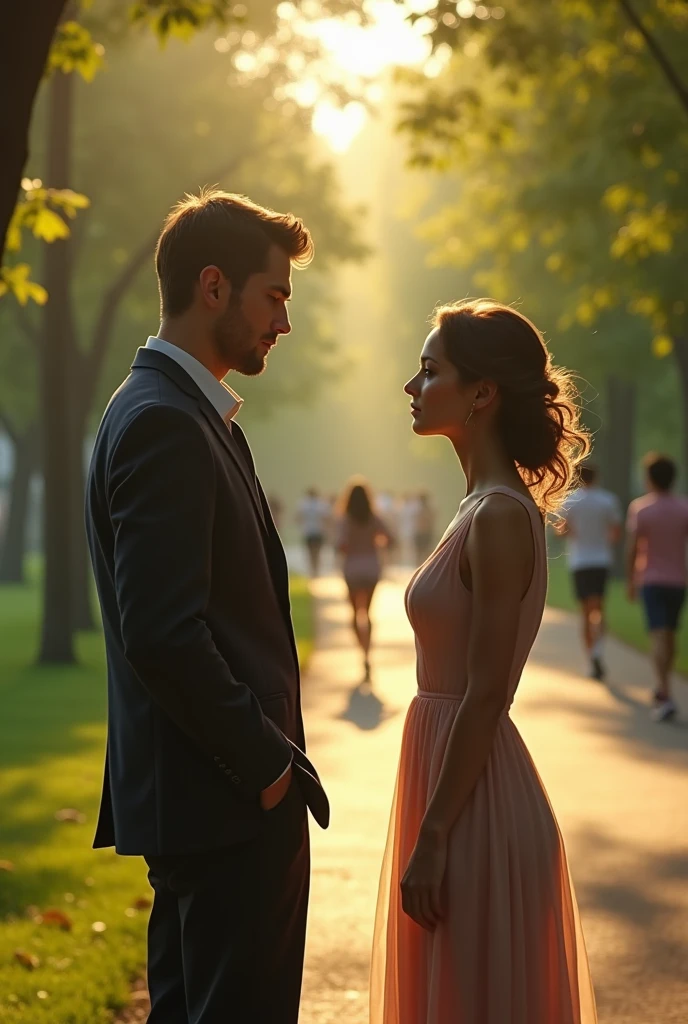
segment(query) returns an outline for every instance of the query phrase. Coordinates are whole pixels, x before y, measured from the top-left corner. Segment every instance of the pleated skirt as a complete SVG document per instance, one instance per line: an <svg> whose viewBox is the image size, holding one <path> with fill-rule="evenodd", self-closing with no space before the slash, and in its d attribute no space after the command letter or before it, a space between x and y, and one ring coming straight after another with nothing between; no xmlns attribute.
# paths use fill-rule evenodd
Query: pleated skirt
<svg viewBox="0 0 688 1024"><path fill-rule="evenodd" d="M541 780L524 743L508 714L501 718L486 767L451 832L443 896L445 916L433 934L422 929L401 911L400 884L416 841L420 824L440 771L450 731L459 706L457 699L435 695L415 697L407 715L378 900L372 964L370 1024L595 1024L597 1016L587 957L562 837Z"/></svg>

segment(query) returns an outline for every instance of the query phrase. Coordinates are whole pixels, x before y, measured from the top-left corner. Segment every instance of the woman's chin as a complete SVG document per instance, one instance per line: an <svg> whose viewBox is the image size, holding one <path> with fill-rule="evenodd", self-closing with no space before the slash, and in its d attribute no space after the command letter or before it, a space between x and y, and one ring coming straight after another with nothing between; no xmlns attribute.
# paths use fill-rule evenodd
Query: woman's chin
<svg viewBox="0 0 688 1024"><path fill-rule="evenodd" d="M427 432L423 426L422 421L415 417L412 424L412 429L415 434L422 436L426 434Z"/></svg>

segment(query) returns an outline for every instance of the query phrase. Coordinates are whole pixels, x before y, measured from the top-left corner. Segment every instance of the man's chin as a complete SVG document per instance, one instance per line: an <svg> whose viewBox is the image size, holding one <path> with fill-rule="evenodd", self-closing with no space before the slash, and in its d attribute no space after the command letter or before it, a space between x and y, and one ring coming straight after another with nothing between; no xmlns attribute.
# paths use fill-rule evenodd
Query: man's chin
<svg viewBox="0 0 688 1024"><path fill-rule="evenodd" d="M267 366L267 354L257 359L248 360L241 366L237 367L237 372L244 376L253 377L262 375Z"/></svg>

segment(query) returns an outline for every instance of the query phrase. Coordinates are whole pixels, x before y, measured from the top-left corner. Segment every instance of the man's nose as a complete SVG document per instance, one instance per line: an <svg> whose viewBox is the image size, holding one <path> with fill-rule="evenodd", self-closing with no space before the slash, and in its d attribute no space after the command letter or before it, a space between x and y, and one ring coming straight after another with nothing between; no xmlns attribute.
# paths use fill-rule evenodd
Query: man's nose
<svg viewBox="0 0 688 1024"><path fill-rule="evenodd" d="M284 312L274 323L273 328L276 334L277 333L285 335L291 333L291 325L286 308Z"/></svg>

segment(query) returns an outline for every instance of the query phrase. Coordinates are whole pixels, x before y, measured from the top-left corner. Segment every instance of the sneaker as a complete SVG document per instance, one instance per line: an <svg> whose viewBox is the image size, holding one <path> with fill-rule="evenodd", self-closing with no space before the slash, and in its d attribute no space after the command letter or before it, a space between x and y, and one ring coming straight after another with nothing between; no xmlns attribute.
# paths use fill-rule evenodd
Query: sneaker
<svg viewBox="0 0 688 1024"><path fill-rule="evenodd" d="M660 723L671 719L677 714L677 708L673 700L669 698L658 704L651 712L651 717L653 721Z"/></svg>
<svg viewBox="0 0 688 1024"><path fill-rule="evenodd" d="M590 677L598 681L604 681L606 674L605 668L600 657L596 656L591 659L591 664Z"/></svg>

